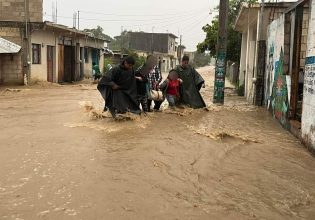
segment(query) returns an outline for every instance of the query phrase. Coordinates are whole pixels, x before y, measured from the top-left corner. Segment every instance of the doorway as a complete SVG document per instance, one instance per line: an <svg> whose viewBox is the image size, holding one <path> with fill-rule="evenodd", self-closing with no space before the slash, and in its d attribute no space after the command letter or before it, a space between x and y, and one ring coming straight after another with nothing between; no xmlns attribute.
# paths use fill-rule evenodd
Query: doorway
<svg viewBox="0 0 315 220"><path fill-rule="evenodd" d="M50 82L54 82L54 47L52 46L47 46L47 81Z"/></svg>

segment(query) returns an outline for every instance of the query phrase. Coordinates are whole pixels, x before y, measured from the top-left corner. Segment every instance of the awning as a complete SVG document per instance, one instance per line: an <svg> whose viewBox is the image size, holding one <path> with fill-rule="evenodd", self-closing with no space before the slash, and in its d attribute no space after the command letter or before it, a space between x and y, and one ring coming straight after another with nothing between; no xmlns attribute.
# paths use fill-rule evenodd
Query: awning
<svg viewBox="0 0 315 220"><path fill-rule="evenodd" d="M20 51L21 47L21 46L18 45L5 39L0 37L0 54L13 53L18 53Z"/></svg>

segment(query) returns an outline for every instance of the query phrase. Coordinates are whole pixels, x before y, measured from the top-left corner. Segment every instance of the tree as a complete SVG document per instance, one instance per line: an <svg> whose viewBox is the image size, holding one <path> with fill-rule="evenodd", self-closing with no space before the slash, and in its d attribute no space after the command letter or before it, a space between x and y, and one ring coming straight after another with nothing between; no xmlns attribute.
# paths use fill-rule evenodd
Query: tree
<svg viewBox="0 0 315 220"><path fill-rule="evenodd" d="M128 37L128 33L125 29L119 36L115 36L113 40L109 43L109 48L112 50L121 50L121 48L124 52L124 50L128 50L129 49L128 40L127 41Z"/></svg>
<svg viewBox="0 0 315 220"><path fill-rule="evenodd" d="M109 36L103 33L104 29L100 26L98 24L97 28L89 29L84 29L84 31L88 33L91 33L95 36L94 37L98 38L102 38L103 39L112 41L114 39Z"/></svg>
<svg viewBox="0 0 315 220"><path fill-rule="evenodd" d="M238 63L240 59L241 43L241 34L234 30L234 24L240 11L243 2L252 3L257 2L257 0L230 0L229 5L228 31L227 48L227 60L233 61ZM216 57L216 48L218 35L218 31L219 25L218 16L213 20L212 20L211 24L207 24L202 28L206 35L205 40L197 45L197 51L202 52L209 50L212 57Z"/></svg>
<svg viewBox="0 0 315 220"><path fill-rule="evenodd" d="M194 67L203 67L209 65L210 61L211 61L211 57L210 54L195 52L194 57L194 59L192 63Z"/></svg>

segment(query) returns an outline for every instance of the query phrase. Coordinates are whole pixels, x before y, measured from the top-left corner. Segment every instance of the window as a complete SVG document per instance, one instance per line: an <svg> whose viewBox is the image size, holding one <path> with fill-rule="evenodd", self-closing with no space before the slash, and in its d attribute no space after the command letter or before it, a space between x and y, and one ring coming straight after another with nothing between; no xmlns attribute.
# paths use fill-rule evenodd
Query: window
<svg viewBox="0 0 315 220"><path fill-rule="evenodd" d="M41 62L41 45L39 44L32 44L32 64L40 64Z"/></svg>

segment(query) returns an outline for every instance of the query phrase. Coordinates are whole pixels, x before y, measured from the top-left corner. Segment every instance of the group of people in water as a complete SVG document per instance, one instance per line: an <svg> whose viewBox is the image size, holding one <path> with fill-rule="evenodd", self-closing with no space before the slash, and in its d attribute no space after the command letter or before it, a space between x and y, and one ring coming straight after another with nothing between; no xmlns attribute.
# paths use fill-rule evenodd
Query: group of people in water
<svg viewBox="0 0 315 220"><path fill-rule="evenodd" d="M121 64L110 69L100 80L97 87L102 96L105 101L104 111L109 111L115 119L117 114L123 114L129 112L136 114L146 113L151 111L152 103L154 103L153 110L158 111L165 98L168 102L170 107L173 108L180 105L185 105L194 108L202 108L206 106L204 101L200 93L200 89L205 86L205 81L201 76L189 63L189 57L185 56L183 57L180 65L170 71L167 78L163 81L161 72L157 65L153 62L154 58L151 54L143 66L137 70L134 70L135 60L132 56L126 57Z"/></svg>

